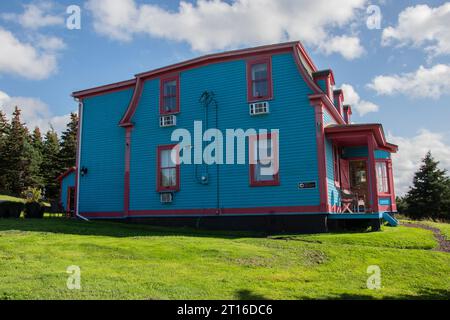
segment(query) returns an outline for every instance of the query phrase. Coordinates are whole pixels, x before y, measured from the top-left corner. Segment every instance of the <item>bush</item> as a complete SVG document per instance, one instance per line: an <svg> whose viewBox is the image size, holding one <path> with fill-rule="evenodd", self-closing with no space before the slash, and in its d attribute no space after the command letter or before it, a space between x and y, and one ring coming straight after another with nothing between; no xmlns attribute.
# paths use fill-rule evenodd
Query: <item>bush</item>
<svg viewBox="0 0 450 320"><path fill-rule="evenodd" d="M42 200L42 191L40 190L42 189L29 187L29 188L22 192L22 197L25 199L27 199L27 202L38 202Z"/></svg>
<svg viewBox="0 0 450 320"><path fill-rule="evenodd" d="M45 207L41 206L38 202L30 202L25 204L25 218L30 219L42 219L44 215Z"/></svg>
<svg viewBox="0 0 450 320"><path fill-rule="evenodd" d="M24 209L24 204L19 202L7 201L0 203L0 218L16 218L14 219L20 218L21 213Z"/></svg>

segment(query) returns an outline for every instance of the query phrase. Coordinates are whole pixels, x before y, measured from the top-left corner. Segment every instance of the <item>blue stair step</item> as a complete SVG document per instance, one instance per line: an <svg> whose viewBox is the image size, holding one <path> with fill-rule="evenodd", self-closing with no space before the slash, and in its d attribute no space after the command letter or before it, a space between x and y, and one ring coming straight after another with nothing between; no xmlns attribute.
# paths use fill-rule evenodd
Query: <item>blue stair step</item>
<svg viewBox="0 0 450 320"><path fill-rule="evenodd" d="M383 215L383 219L388 222L389 225L395 227L396 225L397 227L399 223L397 219L396 219L387 212L384 212Z"/></svg>

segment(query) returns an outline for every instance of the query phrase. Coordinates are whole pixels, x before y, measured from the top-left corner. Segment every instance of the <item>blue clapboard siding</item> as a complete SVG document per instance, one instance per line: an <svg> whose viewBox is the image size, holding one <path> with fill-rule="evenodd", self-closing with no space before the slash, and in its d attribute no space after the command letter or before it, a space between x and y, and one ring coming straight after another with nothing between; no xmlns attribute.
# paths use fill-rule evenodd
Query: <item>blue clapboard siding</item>
<svg viewBox="0 0 450 320"><path fill-rule="evenodd" d="M347 147L343 148L343 155L345 159L351 158L368 157L368 150L367 146L361 146L359 147Z"/></svg>
<svg viewBox="0 0 450 320"><path fill-rule="evenodd" d="M368 147L366 146L361 146L357 147L348 147L344 148L344 158L349 158L368 157ZM391 158L391 154L389 152L382 150L376 150L374 151L375 159L389 159Z"/></svg>
<svg viewBox="0 0 450 320"><path fill-rule="evenodd" d="M327 84L325 80L323 79L321 79L317 81L317 83L324 93L327 93Z"/></svg>
<svg viewBox="0 0 450 320"><path fill-rule="evenodd" d="M200 95L206 90L215 92L219 106L218 112L219 122L218 128L225 133L225 129L251 128L280 129L280 186L262 187L249 187L249 165L220 165L220 206L224 208L237 208L275 206L296 206L319 205L320 198L318 189L302 190L298 189L298 182L318 182L317 150L315 136L314 108L310 104L308 95L312 93L301 77L291 54L273 55L272 65L274 92L274 98L270 103L270 115L250 117L247 99L246 64L244 60L217 63L185 71L180 74L181 92L181 112L178 116L178 124L176 128L185 128L193 132L194 120L205 120L205 109L199 103ZM181 191L176 193L174 203L167 205L160 204L159 195L156 191L156 151L158 145L171 144L171 134L174 128L159 128L159 79L146 80L141 100L133 118L135 125L132 134L131 149L130 210L137 210L215 208L217 196L217 175L215 166L209 166L209 185L202 185L197 182L195 175L195 165L181 165ZM214 107L209 112L209 128L216 127Z"/></svg>
<svg viewBox="0 0 450 320"><path fill-rule="evenodd" d="M340 194L335 184L335 177L333 155L333 148L332 141L326 138L325 139L325 143L326 165L327 176L328 196L328 203L331 205L340 205ZM330 114L325 108L324 111L323 116L324 126L332 125L337 123Z"/></svg>
<svg viewBox="0 0 450 320"><path fill-rule="evenodd" d="M340 205L340 194L338 189L335 184L335 174L334 170L333 151L333 147L332 143L329 139L325 139L326 159L327 182L328 188L328 199L330 205Z"/></svg>
<svg viewBox="0 0 450 320"><path fill-rule="evenodd" d="M75 172L73 172L65 176L61 182L61 203L63 207L64 211L68 210L67 209L67 205L68 189L70 187L75 187L75 176L76 176Z"/></svg>
<svg viewBox="0 0 450 320"><path fill-rule="evenodd" d="M88 174L80 179L80 193L79 208L80 212L122 212L124 207L124 182L125 130L118 125L127 108L134 90L129 89L85 99L83 110L81 162L81 167L88 168Z"/></svg>
<svg viewBox="0 0 450 320"><path fill-rule="evenodd" d="M390 159L391 157L391 156L390 152L382 150L375 150L375 158L378 159Z"/></svg>

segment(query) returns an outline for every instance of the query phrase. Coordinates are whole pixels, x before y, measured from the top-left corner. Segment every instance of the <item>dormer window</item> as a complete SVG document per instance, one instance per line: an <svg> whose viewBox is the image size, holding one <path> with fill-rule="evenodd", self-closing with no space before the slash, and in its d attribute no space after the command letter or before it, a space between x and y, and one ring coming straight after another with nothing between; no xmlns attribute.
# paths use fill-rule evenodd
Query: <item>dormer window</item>
<svg viewBox="0 0 450 320"><path fill-rule="evenodd" d="M314 81L330 99L332 101L334 100L333 93L335 82L333 72L330 70L321 70L323 71L318 71L313 73L313 79Z"/></svg>
<svg viewBox="0 0 450 320"><path fill-rule="evenodd" d="M343 92L340 88L339 90L334 90L333 93L334 100L334 104L339 114L343 117L343 105L344 97Z"/></svg>
<svg viewBox="0 0 450 320"><path fill-rule="evenodd" d="M272 99L272 86L271 63L270 58L262 58L249 61L247 66L248 80L248 100L251 102L256 101L267 100Z"/></svg>
<svg viewBox="0 0 450 320"><path fill-rule="evenodd" d="M161 80L160 105L160 114L164 115L177 113L180 111L179 104L179 76L168 78Z"/></svg>

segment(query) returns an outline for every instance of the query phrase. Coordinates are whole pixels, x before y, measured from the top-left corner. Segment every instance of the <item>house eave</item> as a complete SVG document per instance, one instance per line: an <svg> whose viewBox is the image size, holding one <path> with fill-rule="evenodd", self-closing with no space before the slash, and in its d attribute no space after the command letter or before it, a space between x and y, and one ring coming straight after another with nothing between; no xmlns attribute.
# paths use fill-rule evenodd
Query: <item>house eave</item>
<svg viewBox="0 0 450 320"><path fill-rule="evenodd" d="M377 147L395 154L398 150L398 146L394 144L387 142L382 125L377 123L371 123L367 124L359 124L337 125L330 125L325 128L325 135L331 138L339 136L341 134L352 134L356 135L361 134L365 135L372 134L375 139L377 143Z"/></svg>

